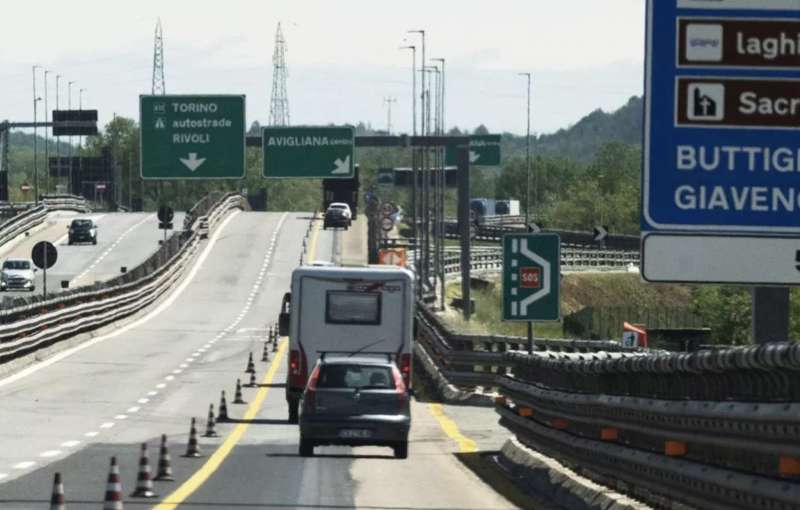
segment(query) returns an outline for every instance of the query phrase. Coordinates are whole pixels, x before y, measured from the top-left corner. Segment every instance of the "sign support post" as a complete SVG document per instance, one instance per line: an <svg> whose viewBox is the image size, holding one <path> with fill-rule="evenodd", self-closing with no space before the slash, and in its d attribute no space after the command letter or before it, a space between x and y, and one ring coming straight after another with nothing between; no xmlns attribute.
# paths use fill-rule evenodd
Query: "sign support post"
<svg viewBox="0 0 800 510"><path fill-rule="evenodd" d="M461 287L464 319L468 321L471 315L471 307L470 282L471 278L470 267L471 260L470 245L470 210L469 206L470 194L469 171L470 167L469 156L469 145L463 145L458 148L458 220L461 248L460 252L461 278ZM442 289L443 294L446 289Z"/></svg>
<svg viewBox="0 0 800 510"><path fill-rule="evenodd" d="M787 342L789 338L790 293L788 287L754 287L752 293L752 335L754 343L759 344L774 342Z"/></svg>

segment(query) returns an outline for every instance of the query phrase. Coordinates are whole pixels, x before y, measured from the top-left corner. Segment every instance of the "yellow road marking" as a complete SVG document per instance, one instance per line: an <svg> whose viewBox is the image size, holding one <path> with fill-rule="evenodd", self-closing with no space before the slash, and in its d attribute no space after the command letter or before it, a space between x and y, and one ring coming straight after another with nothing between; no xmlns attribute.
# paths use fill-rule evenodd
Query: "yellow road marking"
<svg viewBox="0 0 800 510"><path fill-rule="evenodd" d="M313 231L309 242L308 249L308 255L306 261L308 263L313 262L316 255L317 242L319 235L320 230L319 226L319 222L315 220L314 222Z"/></svg>
<svg viewBox="0 0 800 510"><path fill-rule="evenodd" d="M243 436L249 427L249 421L254 419L261 407L269 391L269 386L272 382L281 364L288 345L288 340L283 340L281 345L262 381L262 385L243 417L244 422L237 425L230 434L211 456L201 468L177 489L166 497L162 503L154 507L154 510L172 510L182 503L213 475Z"/></svg>
<svg viewBox="0 0 800 510"><path fill-rule="evenodd" d="M443 431L458 444L460 453L472 453L477 451L477 445L475 441L463 435L454 421L445 414L442 404L429 404L429 412L435 417Z"/></svg>

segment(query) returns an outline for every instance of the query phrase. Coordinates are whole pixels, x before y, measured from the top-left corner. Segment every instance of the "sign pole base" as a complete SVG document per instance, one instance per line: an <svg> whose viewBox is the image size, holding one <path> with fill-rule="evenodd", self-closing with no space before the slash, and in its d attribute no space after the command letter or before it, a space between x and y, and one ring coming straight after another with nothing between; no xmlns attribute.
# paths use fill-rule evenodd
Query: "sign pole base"
<svg viewBox="0 0 800 510"><path fill-rule="evenodd" d="M752 322L753 344L762 344L772 342L787 342L789 337L790 289L786 287L755 287L753 289Z"/></svg>
<svg viewBox="0 0 800 510"><path fill-rule="evenodd" d="M534 351L534 322L527 322L527 343L528 355L532 355Z"/></svg>

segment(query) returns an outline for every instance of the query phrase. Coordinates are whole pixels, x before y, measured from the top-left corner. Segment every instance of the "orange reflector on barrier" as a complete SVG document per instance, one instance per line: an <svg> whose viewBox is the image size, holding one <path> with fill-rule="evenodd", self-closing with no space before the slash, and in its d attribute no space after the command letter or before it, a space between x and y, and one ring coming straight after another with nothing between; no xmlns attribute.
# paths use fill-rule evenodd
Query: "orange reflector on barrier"
<svg viewBox="0 0 800 510"><path fill-rule="evenodd" d="M522 417L531 417L533 414L533 409L528 407L518 407L517 410L518 415Z"/></svg>
<svg viewBox="0 0 800 510"><path fill-rule="evenodd" d="M601 440L606 441L618 441L618 430L615 428L606 427L601 429Z"/></svg>
<svg viewBox="0 0 800 510"><path fill-rule="evenodd" d="M800 458L790 457L780 457L779 462L779 472L781 476L788 477L793 477L800 476Z"/></svg>
<svg viewBox="0 0 800 510"><path fill-rule="evenodd" d="M686 443L678 441L666 441L664 449L667 456L684 456L687 452L687 448Z"/></svg>
<svg viewBox="0 0 800 510"><path fill-rule="evenodd" d="M495 404L499 406L503 406L507 405L507 400L505 396L496 396L495 399Z"/></svg>
<svg viewBox="0 0 800 510"><path fill-rule="evenodd" d="M563 419L554 419L551 423L552 427L558 430L565 430L569 427L569 423L567 420Z"/></svg>

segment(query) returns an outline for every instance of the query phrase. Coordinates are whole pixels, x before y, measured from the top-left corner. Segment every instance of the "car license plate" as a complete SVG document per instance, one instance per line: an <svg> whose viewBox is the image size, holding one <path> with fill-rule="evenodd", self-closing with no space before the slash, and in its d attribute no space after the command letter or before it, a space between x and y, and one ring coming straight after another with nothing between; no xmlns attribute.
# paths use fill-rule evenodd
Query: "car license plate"
<svg viewBox="0 0 800 510"><path fill-rule="evenodd" d="M339 431L339 438L358 439L366 439L371 437L372 431L365 429L343 429Z"/></svg>

